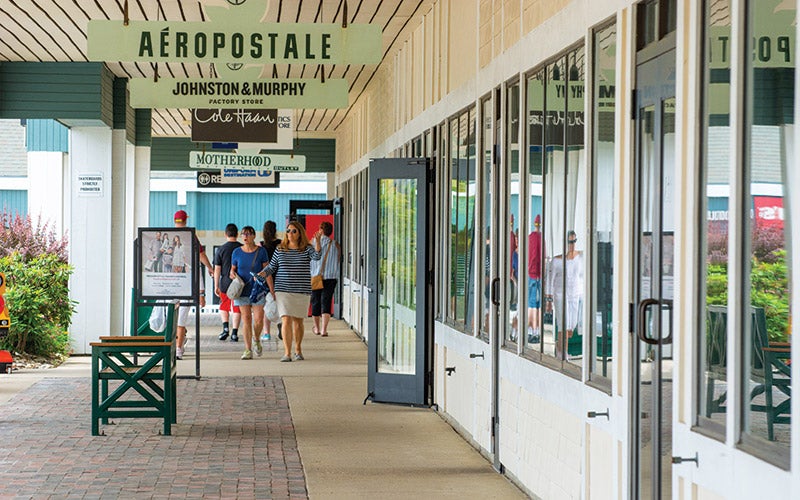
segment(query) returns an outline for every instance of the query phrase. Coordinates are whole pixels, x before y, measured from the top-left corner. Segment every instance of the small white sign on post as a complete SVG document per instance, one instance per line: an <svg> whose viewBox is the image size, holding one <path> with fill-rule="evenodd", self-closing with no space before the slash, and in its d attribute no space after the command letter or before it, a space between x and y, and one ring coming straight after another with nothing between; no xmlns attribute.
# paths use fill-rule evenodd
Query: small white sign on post
<svg viewBox="0 0 800 500"><path fill-rule="evenodd" d="M103 175L100 171L95 173L81 173L77 174L77 195L80 197L102 197L104 192L103 183Z"/></svg>

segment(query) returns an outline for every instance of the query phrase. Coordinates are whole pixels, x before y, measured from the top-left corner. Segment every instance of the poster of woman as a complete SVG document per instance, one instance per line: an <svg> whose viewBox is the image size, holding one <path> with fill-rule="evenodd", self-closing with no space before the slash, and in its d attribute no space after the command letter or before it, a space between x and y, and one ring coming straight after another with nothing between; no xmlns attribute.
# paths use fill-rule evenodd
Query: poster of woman
<svg viewBox="0 0 800 500"><path fill-rule="evenodd" d="M139 228L139 244L141 261L138 266L140 293L141 298L182 298L191 299L194 295L194 284L192 278L193 263L191 256L197 253L193 251L194 229L190 228L176 228Z"/></svg>

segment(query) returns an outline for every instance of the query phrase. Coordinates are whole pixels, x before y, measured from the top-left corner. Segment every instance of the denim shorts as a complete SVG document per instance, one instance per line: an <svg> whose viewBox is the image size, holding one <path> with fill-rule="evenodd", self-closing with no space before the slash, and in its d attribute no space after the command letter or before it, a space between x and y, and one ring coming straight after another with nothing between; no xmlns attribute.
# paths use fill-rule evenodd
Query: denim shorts
<svg viewBox="0 0 800 500"><path fill-rule="evenodd" d="M234 306L248 306L253 305L258 306L262 306L265 304L266 296L259 301L255 303L251 303L249 296L249 292L247 295L243 295L238 298L234 299Z"/></svg>
<svg viewBox="0 0 800 500"><path fill-rule="evenodd" d="M541 279L528 278L528 307L533 308L541 308Z"/></svg>

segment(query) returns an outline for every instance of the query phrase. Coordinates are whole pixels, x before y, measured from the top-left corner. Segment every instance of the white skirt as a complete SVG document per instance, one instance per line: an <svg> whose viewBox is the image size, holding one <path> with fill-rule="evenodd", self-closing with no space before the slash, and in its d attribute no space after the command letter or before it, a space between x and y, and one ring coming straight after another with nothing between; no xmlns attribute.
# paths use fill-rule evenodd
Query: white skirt
<svg viewBox="0 0 800 500"><path fill-rule="evenodd" d="M305 294L282 292L276 292L276 300L278 308L278 312L280 316L288 316L298 318L304 318L308 316L308 310L310 302L310 296Z"/></svg>

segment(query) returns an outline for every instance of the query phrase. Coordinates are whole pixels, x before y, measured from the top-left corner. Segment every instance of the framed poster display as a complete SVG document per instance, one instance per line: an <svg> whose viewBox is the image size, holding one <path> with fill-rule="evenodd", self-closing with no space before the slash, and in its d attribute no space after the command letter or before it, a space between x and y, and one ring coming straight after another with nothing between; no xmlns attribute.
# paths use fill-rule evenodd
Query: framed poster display
<svg viewBox="0 0 800 500"><path fill-rule="evenodd" d="M199 293L198 273L199 265L197 242L194 228L164 227L166 228L138 228L136 260L136 272L137 296L138 300L173 299L194 303Z"/></svg>

